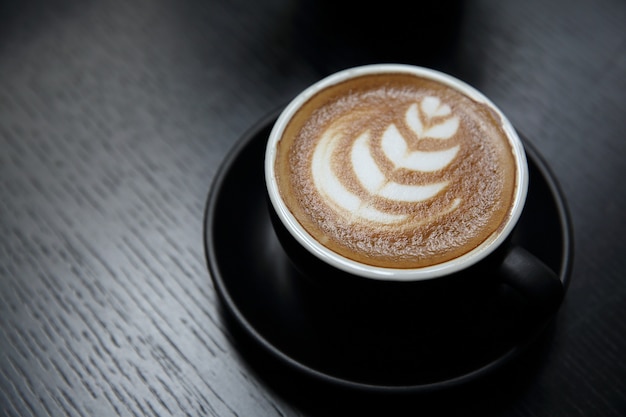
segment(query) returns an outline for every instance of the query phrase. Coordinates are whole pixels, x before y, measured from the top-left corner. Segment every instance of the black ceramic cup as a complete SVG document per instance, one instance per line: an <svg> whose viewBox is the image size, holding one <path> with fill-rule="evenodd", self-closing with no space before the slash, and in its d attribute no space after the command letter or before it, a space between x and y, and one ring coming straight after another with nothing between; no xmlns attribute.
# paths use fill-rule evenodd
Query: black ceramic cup
<svg viewBox="0 0 626 417"><path fill-rule="evenodd" d="M564 289L556 274L538 259L524 249L511 243L510 237L524 208L528 187L528 167L522 142L506 117L490 100L472 87L457 79L437 71L415 66L388 64L380 64L353 68L336 73L318 82L302 92L284 109L270 133L265 156L265 180L272 224L285 251L313 291L319 291L321 303L329 303L334 314L349 316L352 323L360 321L370 326L392 329L401 321L400 332L406 329L407 318L420 321L420 326L431 324L436 329L446 328L453 329L475 314L484 299L493 297L496 292L508 291L516 295L502 300L516 300L516 307L524 318L522 326L532 327L543 317L547 317L557 309L563 297ZM515 187L510 213L502 226L475 248L456 258L424 267L400 268L374 266L348 258L324 246L303 227L287 206L280 193L275 172L277 145L284 133L286 126L304 103L313 96L339 83L365 75L395 73L425 78L443 84L488 107L496 115L508 139L516 165Z"/></svg>

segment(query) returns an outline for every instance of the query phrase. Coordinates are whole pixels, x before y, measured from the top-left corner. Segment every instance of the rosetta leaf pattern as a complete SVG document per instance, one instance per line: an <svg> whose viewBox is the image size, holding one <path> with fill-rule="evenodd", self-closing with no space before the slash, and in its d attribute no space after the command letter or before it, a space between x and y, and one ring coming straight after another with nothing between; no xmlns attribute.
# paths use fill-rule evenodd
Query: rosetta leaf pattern
<svg viewBox="0 0 626 417"><path fill-rule="evenodd" d="M332 167L332 160L342 136L341 126L335 126L324 133L314 152L312 168L314 181L317 189L331 207L339 209L351 218L358 217L382 224L390 224L404 221L408 215L384 212L372 205L369 199L349 190L336 175ZM389 179L372 153L371 131L367 130L358 136L352 144L349 161L352 166L355 178L369 195L400 203L419 203L432 199L448 187L448 180L425 184L402 184ZM410 150L406 139L396 125L391 123L383 133L380 144L383 152L396 168L401 168L416 172L433 172L446 168L456 157L461 145L456 145L443 150L428 151ZM420 102L411 104L405 112L405 123L419 139L428 138L447 140L455 135L459 127L459 118L451 114L451 107L442 103L438 97L427 96ZM444 214L456 208L461 201L457 197L452 205L442 210L439 214Z"/></svg>

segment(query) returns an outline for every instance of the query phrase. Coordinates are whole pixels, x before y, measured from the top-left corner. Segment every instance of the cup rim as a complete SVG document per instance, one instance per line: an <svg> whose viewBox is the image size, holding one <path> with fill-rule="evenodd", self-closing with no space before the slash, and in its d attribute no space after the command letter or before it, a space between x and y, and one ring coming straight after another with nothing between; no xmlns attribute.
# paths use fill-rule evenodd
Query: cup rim
<svg viewBox="0 0 626 417"><path fill-rule="evenodd" d="M311 85L296 96L282 111L271 130L266 147L264 166L266 187L270 201L280 221L297 242L318 259L344 272L365 278L386 281L417 281L444 277L472 266L489 255L506 240L514 228L521 215L527 194L529 178L527 159L522 142L509 120L493 102L475 88L457 78L439 71L423 67L403 64L372 64L346 69L332 74ZM395 268L375 266L355 261L339 254L322 245L305 230L288 208L280 196L274 168L277 151L275 146L280 139L285 128L296 111L314 95L326 88L352 78L378 73L395 73L410 74L434 80L455 89L476 101L489 106L498 116L511 146L517 166L513 206L504 227L493 233L476 248L456 258L438 264L416 268Z"/></svg>

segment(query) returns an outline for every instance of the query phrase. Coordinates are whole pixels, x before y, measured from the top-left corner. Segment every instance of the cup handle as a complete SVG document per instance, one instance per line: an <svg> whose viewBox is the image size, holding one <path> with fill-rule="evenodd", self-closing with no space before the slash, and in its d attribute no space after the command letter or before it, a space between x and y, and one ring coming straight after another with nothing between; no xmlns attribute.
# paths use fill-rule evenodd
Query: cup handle
<svg viewBox="0 0 626 417"><path fill-rule="evenodd" d="M525 299L524 320L525 324L531 326L536 325L548 319L552 314L556 312L564 296L564 287L557 274L536 257L520 246L513 246L505 256L499 271L503 283L512 288Z"/></svg>

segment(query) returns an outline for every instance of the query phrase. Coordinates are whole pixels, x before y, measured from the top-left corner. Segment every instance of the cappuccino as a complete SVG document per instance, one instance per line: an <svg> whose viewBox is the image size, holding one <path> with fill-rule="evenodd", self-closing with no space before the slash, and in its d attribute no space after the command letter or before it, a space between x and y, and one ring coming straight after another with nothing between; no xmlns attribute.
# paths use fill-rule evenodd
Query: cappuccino
<svg viewBox="0 0 626 417"><path fill-rule="evenodd" d="M414 74L390 71L364 74L343 80L317 91L294 111L277 141L273 170L280 197L289 211L305 231L322 246L350 260L375 267L405 269L431 267L463 256L499 234L510 219L515 201L519 174L514 150L500 117L489 105L475 100L458 89L438 80Z"/></svg>

